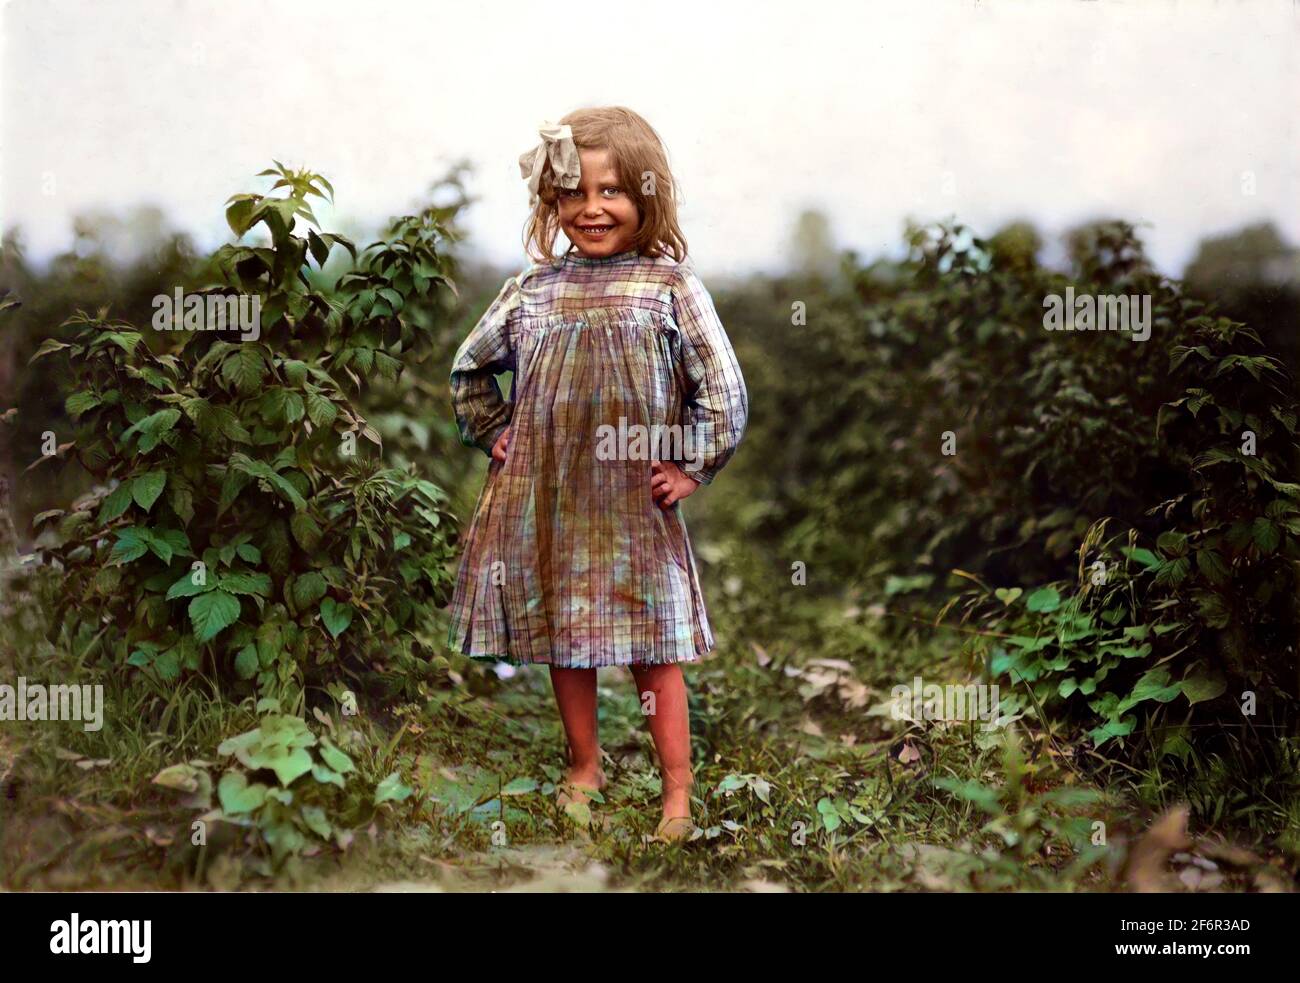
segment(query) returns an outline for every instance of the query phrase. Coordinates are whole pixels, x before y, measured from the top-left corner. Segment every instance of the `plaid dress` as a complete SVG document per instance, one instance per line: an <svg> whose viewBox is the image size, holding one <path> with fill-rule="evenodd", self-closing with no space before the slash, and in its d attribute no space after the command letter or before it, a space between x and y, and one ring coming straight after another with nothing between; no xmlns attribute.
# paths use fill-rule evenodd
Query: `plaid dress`
<svg viewBox="0 0 1300 983"><path fill-rule="evenodd" d="M448 646L473 658L574 668L695 661L714 647L690 540L678 504L665 511L651 497L651 459L673 460L700 483L710 483L735 450L747 421L748 395L735 355L708 292L689 263L630 252L592 259L572 252L553 264L536 264L507 282L456 353L451 376L452 401L462 441L488 453L505 427L511 428L506 462L492 462L468 530L452 604ZM636 441L657 425L691 434L689 442ZM494 375L513 372L512 398L504 399Z"/></svg>

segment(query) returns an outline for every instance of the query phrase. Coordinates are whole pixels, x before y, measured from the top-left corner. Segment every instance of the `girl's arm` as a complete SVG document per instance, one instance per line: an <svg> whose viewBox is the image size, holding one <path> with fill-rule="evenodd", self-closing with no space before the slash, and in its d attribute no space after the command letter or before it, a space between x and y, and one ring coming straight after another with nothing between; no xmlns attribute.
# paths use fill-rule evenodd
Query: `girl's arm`
<svg viewBox="0 0 1300 983"><path fill-rule="evenodd" d="M513 405L504 398L494 376L502 372L516 370L509 328L520 307L519 278L513 277L506 281L496 298L460 346L454 359L450 379L452 402L462 443L479 448L490 456L493 445L509 424Z"/></svg>
<svg viewBox="0 0 1300 983"><path fill-rule="evenodd" d="M695 456L702 466L697 470L683 472L701 484L709 484L733 454L743 434L748 415L748 395L738 362L709 293L688 263L680 269L679 279L672 289L674 318L681 332L682 358L686 389L685 398L695 443Z"/></svg>

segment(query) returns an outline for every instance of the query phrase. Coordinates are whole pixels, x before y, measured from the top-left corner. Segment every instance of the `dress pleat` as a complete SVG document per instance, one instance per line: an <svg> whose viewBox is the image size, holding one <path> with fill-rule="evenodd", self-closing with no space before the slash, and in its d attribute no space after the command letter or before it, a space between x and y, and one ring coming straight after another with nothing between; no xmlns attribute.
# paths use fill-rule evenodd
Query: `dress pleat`
<svg viewBox="0 0 1300 983"><path fill-rule="evenodd" d="M651 496L652 457L688 465L679 454L662 457L650 442L619 444L621 436L660 427L693 428L700 468L685 473L708 484L734 453L747 419L748 398L741 372L711 299L690 264L629 252L595 259L570 254L556 263L535 265L507 282L457 352L451 376L452 400L463 442L487 453L507 424L511 434L505 464L493 461L468 529L452 604L448 646L472 658L576 668L696 661L714 648L694 555L679 504L663 511ZM513 371L513 399L505 400L494 377Z"/></svg>

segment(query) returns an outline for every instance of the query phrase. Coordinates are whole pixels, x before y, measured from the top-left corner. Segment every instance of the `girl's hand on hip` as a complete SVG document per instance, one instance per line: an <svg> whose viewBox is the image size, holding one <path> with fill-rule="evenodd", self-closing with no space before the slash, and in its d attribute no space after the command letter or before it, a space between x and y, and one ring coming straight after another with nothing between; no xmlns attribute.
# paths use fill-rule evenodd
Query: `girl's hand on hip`
<svg viewBox="0 0 1300 983"><path fill-rule="evenodd" d="M505 463L508 449L510 432L510 428L506 427L503 431L494 444L491 451L491 455L494 460Z"/></svg>
<svg viewBox="0 0 1300 983"><path fill-rule="evenodd" d="M698 489L699 483L682 471L673 462L652 461L651 493L656 502L661 508L666 510Z"/></svg>

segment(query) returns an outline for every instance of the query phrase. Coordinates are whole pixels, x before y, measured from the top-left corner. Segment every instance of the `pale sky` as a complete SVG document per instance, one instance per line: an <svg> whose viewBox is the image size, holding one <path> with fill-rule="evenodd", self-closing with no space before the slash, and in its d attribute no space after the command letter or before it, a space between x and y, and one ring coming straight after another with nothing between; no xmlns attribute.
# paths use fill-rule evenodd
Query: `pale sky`
<svg viewBox="0 0 1300 983"><path fill-rule="evenodd" d="M0 129L0 224L21 227L35 257L68 247L73 214L153 203L206 249L228 240L222 204L231 193L265 188L252 177L274 158L325 173L337 191L337 212L318 211L326 228L369 228L410 209L450 160L467 156L478 168L470 189L481 198L466 217L472 247L481 257L514 269L525 265L521 236L528 200L516 158L538 141L537 125L581 106L618 103L639 111L659 131L684 192L681 223L702 274L781 269L795 215L806 206L827 212L838 244L870 256L899 250L904 219L956 216L986 235L1011 218L1028 217L1050 238L1077 222L1104 216L1140 221L1152 256L1166 273L1179 273L1201 237L1272 219L1291 243L1300 245L1300 5L1290 0L1096 0L880 2L672 0L553 5L524 2L370 2L323 0L7 0L3 5Z"/></svg>

